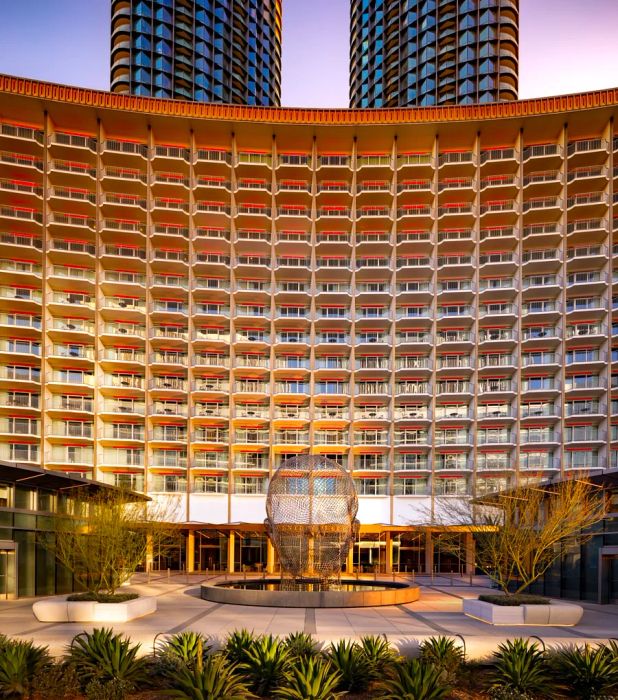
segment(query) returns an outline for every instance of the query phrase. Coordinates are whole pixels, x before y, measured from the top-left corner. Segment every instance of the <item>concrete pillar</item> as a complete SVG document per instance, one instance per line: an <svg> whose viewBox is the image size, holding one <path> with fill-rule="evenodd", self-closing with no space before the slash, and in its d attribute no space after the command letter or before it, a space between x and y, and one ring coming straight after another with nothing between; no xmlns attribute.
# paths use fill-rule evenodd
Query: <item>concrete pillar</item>
<svg viewBox="0 0 618 700"><path fill-rule="evenodd" d="M466 532L464 536L465 556L465 573L469 575L474 574L475 568L475 541L472 532Z"/></svg>
<svg viewBox="0 0 618 700"><path fill-rule="evenodd" d="M234 564L235 542L235 533L231 530L228 536L228 550L227 573L234 573Z"/></svg>
<svg viewBox="0 0 618 700"><path fill-rule="evenodd" d="M346 562L346 573L349 575L353 574L353 560L354 546L352 545L349 550L347 555Z"/></svg>
<svg viewBox="0 0 618 700"><path fill-rule="evenodd" d="M393 570L393 545L392 536L390 532L386 532L386 544L385 548L386 554L386 566L385 570L387 574L391 574Z"/></svg>
<svg viewBox="0 0 618 700"><path fill-rule="evenodd" d="M273 574L275 570L275 549L269 537L267 540L267 555L266 572L269 574Z"/></svg>
<svg viewBox="0 0 618 700"><path fill-rule="evenodd" d="M191 573L195 571L195 532L191 530L187 532L186 549L186 569L187 573Z"/></svg>
<svg viewBox="0 0 618 700"><path fill-rule="evenodd" d="M152 571L154 558L154 550L153 539L152 534L147 534L146 539L146 552L145 571Z"/></svg>
<svg viewBox="0 0 618 700"><path fill-rule="evenodd" d="M425 571L428 575L433 571L434 549L432 535L432 531L426 531L425 536Z"/></svg>

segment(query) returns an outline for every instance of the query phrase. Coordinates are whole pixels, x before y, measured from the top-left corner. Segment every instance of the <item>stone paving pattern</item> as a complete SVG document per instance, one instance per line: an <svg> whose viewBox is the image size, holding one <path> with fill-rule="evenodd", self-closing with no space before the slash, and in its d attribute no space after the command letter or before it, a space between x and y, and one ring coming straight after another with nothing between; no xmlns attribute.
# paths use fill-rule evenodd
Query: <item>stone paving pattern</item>
<svg viewBox="0 0 618 700"><path fill-rule="evenodd" d="M341 638L356 638L366 634L384 634L403 652L412 652L423 638L438 635L462 635L465 639L469 658L486 658L503 639L521 636L540 636L548 646L601 641L618 635L618 605L598 605L584 602L585 613L582 622L575 627L535 626L508 626L494 627L462 615L462 600L489 591L481 577L474 579L471 586L468 579L438 577L417 577L415 582L421 586L421 600L411 604L385 607L345 609L302 609L264 608L224 605L203 601L199 596L199 584L206 580L213 582L217 577L198 575L161 575L157 573L148 581L145 575L136 575L129 590L158 597L158 613L131 622L114 625L115 630L125 633L135 642L140 642L145 653L151 649L156 636L178 632L188 629L221 639L232 630L245 627L259 634L284 635L293 631L303 631L313 634L318 641L327 642ZM74 635L97 626L80 623L39 623L30 610L34 599L23 599L0 602L0 633L19 638L26 638L49 646L52 653L61 654Z"/></svg>

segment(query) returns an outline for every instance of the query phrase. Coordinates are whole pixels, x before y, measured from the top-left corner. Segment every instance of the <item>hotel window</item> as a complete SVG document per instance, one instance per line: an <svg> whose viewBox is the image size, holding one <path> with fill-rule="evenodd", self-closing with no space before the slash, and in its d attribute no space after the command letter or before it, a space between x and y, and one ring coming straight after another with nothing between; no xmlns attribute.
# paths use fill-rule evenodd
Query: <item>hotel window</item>
<svg viewBox="0 0 618 700"><path fill-rule="evenodd" d="M576 451L567 451L565 454L565 468L572 469L593 469L597 468L598 462L598 454L596 450L581 450Z"/></svg>
<svg viewBox="0 0 618 700"><path fill-rule="evenodd" d="M535 451L533 452L522 452L520 456L520 467L525 470L548 469L553 468L553 452Z"/></svg>
<svg viewBox="0 0 618 700"><path fill-rule="evenodd" d="M228 476L211 476L199 475L194 477L192 491L196 493L228 493Z"/></svg>
<svg viewBox="0 0 618 700"><path fill-rule="evenodd" d="M9 443L8 448L9 460L19 462L21 461L34 462L38 461L39 451L39 444L15 443Z"/></svg>
<svg viewBox="0 0 618 700"><path fill-rule="evenodd" d="M477 495L483 495L496 492L505 491L508 487L508 482L507 478L499 477L494 478L477 478L476 491Z"/></svg>
<svg viewBox="0 0 618 700"><path fill-rule="evenodd" d="M234 482L234 489L235 493L245 495L260 495L266 493L266 486L267 478L263 477L247 476L236 476Z"/></svg>
<svg viewBox="0 0 618 700"><path fill-rule="evenodd" d="M354 479L357 490L359 496L367 496L386 495L387 491L386 492L388 480L386 479L372 478Z"/></svg>
<svg viewBox="0 0 618 700"><path fill-rule="evenodd" d="M186 477L177 475L152 475L152 491L169 493L186 491Z"/></svg>
<svg viewBox="0 0 618 700"><path fill-rule="evenodd" d="M468 490L467 485L467 480L462 478L439 478L435 480L435 495L466 495Z"/></svg>
<svg viewBox="0 0 618 700"><path fill-rule="evenodd" d="M418 479L412 478L405 478L403 479L397 479L395 483L395 494L404 496L427 495L428 493L428 480L425 478Z"/></svg>
<svg viewBox="0 0 618 700"><path fill-rule="evenodd" d="M380 470L386 468L386 456L381 454L362 454L357 456L355 468L361 470Z"/></svg>

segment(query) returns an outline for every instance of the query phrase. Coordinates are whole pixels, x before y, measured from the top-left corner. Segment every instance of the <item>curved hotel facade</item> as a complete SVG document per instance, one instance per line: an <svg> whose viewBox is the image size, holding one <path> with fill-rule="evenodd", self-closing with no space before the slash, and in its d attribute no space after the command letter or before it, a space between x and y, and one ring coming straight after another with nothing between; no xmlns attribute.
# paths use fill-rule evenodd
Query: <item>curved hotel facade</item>
<svg viewBox="0 0 618 700"><path fill-rule="evenodd" d="M175 501L187 534L187 568L257 568L274 565L263 531L268 476L289 455L314 452L331 456L351 471L359 492L361 536L353 563L364 569L448 570L456 564L433 546L437 535L411 527L443 509L444 500L562 474L595 473L618 464L618 363L613 315L615 201L618 90L491 105L368 111L284 109L208 105L111 94L0 76L0 458L80 474Z"/></svg>

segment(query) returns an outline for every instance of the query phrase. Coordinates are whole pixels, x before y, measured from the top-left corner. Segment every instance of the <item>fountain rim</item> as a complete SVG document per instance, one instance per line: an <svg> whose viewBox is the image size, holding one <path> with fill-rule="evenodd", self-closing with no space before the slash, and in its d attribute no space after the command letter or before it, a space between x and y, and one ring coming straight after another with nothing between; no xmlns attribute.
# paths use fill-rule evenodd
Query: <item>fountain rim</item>
<svg viewBox="0 0 618 700"><path fill-rule="evenodd" d="M245 579L235 579L201 584L200 593L202 599L217 603L224 604L264 607L301 608L333 608L372 607L407 604L417 601L420 595L420 587L413 583L375 579L342 578L339 583L370 587L381 586L384 590L324 591L273 591L254 589L231 588L232 585ZM258 578L254 580L263 584L274 584L282 582L280 577Z"/></svg>

